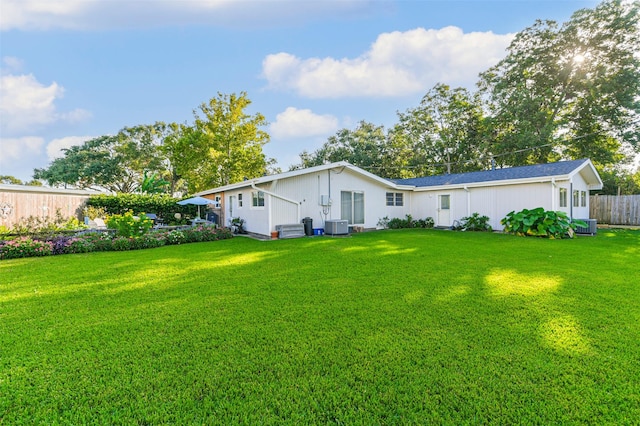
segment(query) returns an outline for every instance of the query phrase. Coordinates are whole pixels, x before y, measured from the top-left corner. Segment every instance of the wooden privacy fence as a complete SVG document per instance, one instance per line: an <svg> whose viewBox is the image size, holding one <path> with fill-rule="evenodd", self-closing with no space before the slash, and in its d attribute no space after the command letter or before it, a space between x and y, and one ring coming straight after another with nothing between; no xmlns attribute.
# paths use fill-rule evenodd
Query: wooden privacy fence
<svg viewBox="0 0 640 426"><path fill-rule="evenodd" d="M626 195L622 196L602 195L590 196L590 217L596 219L598 223L621 225L640 225L640 195Z"/></svg>
<svg viewBox="0 0 640 426"><path fill-rule="evenodd" d="M93 191L70 190L42 187L33 187L18 185L4 185L0 186L0 226L11 228L24 219L30 216L55 218L57 211L66 219L73 217L82 218L82 209L90 195L98 193Z"/></svg>

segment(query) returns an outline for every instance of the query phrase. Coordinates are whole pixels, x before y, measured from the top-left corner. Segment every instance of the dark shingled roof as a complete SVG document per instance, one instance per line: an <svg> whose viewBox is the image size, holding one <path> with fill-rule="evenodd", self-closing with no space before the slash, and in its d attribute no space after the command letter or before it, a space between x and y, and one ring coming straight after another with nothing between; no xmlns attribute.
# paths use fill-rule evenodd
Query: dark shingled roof
<svg viewBox="0 0 640 426"><path fill-rule="evenodd" d="M581 159L579 160L563 161L554 163L515 167L500 169L456 174L429 176L425 177L393 180L396 184L424 187L465 184L483 182L508 180L567 175L583 164L587 159Z"/></svg>

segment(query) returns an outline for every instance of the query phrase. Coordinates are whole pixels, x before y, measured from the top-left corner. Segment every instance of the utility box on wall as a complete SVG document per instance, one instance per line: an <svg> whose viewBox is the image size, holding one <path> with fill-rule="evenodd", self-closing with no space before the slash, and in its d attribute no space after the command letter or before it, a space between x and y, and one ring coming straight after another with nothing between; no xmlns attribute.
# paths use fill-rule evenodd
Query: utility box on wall
<svg viewBox="0 0 640 426"><path fill-rule="evenodd" d="M331 201L328 195L320 195L320 203L318 203L322 206L329 206L331 205Z"/></svg>
<svg viewBox="0 0 640 426"><path fill-rule="evenodd" d="M328 235L345 235L349 233L349 228L347 220L325 220L325 228L324 233Z"/></svg>

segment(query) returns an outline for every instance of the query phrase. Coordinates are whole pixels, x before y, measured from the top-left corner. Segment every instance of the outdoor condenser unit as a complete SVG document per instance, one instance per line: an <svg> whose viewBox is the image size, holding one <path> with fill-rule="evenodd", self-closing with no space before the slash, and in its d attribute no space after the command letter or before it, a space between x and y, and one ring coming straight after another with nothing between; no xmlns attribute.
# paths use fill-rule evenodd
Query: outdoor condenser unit
<svg viewBox="0 0 640 426"><path fill-rule="evenodd" d="M325 220L325 229L324 231L325 235L345 235L349 233L348 220Z"/></svg>
<svg viewBox="0 0 640 426"><path fill-rule="evenodd" d="M587 225L586 227L578 226L576 228L576 233L581 234L586 234L595 235L597 232L597 223L596 219L578 219L584 221Z"/></svg>

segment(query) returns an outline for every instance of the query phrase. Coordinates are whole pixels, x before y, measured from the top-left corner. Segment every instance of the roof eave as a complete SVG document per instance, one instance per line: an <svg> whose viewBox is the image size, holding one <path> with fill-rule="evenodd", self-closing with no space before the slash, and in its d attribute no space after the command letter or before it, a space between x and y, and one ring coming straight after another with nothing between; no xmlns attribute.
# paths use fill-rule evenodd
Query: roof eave
<svg viewBox="0 0 640 426"><path fill-rule="evenodd" d="M543 176L528 178L511 179L463 183L459 184L435 185L415 188L415 192L442 190L472 188L492 186L502 186L524 184L551 182L553 180L560 181L565 180L569 180L569 175L556 175L552 176Z"/></svg>

